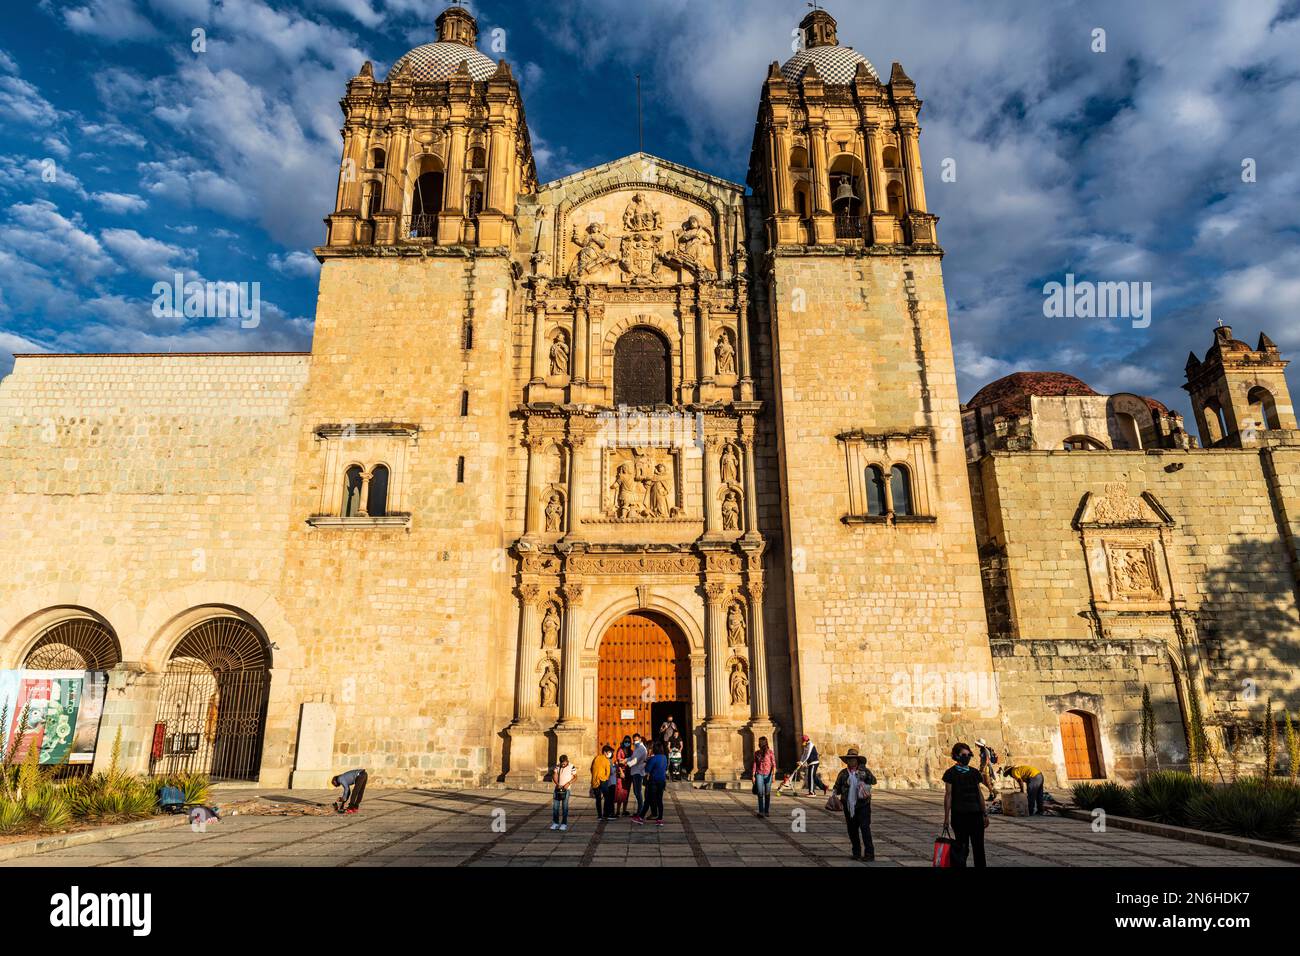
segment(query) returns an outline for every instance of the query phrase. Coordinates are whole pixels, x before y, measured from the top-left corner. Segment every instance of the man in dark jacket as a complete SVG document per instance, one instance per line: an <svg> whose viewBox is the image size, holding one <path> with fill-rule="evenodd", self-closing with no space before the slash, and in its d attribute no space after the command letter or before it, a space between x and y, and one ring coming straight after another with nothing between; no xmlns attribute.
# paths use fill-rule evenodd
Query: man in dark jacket
<svg viewBox="0 0 1300 956"><path fill-rule="evenodd" d="M874 860L874 845L871 832L871 789L877 782L857 748L849 748L841 758L847 766L840 771L833 788L833 793L840 800L852 846L852 858L870 862Z"/></svg>

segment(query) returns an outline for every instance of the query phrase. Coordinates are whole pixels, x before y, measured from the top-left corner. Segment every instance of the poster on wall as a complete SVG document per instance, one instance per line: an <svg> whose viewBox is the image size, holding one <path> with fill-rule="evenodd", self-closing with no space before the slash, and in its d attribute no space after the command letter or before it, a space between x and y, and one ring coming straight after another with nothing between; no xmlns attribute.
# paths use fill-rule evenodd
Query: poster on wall
<svg viewBox="0 0 1300 956"><path fill-rule="evenodd" d="M39 761L43 765L93 762L107 686L107 673L100 671L56 671L10 670L0 672L0 713L5 716L4 725L0 727L0 743L20 762L35 744Z"/></svg>

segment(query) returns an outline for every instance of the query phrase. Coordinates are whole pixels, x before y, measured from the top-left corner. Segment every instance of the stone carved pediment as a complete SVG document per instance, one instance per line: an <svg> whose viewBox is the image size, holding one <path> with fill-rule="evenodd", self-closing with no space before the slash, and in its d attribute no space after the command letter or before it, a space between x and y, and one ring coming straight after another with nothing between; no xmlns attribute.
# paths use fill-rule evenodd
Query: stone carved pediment
<svg viewBox="0 0 1300 956"><path fill-rule="evenodd" d="M1097 525L1107 526L1154 525L1171 523L1169 517L1149 495L1135 496L1130 494L1125 481L1106 483L1102 495L1090 492L1085 496L1076 524L1080 526Z"/></svg>

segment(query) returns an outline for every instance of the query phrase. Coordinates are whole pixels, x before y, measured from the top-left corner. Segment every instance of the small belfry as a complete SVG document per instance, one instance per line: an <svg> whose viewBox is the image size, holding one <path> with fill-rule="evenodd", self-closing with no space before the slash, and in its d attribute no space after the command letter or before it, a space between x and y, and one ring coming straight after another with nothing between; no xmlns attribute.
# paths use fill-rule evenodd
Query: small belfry
<svg viewBox="0 0 1300 956"><path fill-rule="evenodd" d="M826 10L814 9L799 24L801 48L783 65L773 62L763 89L748 181L762 203L772 245L830 245L839 243L934 246L936 217L928 213L920 162L918 116L921 106L912 81L895 62L888 83L883 83L870 61L851 47L839 45L837 22Z"/></svg>
<svg viewBox="0 0 1300 956"><path fill-rule="evenodd" d="M377 81L369 60L349 83L341 105L344 113L343 146L335 210L328 218L327 249L412 243L445 246L504 247L515 239L514 207L518 197L536 192L536 173L519 87L506 61L495 62L477 48L477 20L462 6L450 6L437 19L438 41L417 47L396 60L385 81Z"/></svg>
<svg viewBox="0 0 1300 956"><path fill-rule="evenodd" d="M1214 330L1214 340L1203 361L1191 352L1185 369L1187 381L1183 388L1189 392L1203 447L1240 447L1268 443L1268 432L1280 438L1290 432L1289 441L1296 440L1297 422L1285 375L1288 360L1283 359L1276 345L1262 331L1255 349L1232 337L1232 327L1221 323Z"/></svg>

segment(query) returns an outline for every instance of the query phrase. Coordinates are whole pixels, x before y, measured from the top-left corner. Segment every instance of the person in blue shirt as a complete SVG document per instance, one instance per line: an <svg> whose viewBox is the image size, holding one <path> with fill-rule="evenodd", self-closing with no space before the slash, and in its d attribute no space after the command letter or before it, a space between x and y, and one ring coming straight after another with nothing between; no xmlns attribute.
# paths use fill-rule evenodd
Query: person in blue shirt
<svg viewBox="0 0 1300 956"><path fill-rule="evenodd" d="M336 812L341 813L357 813L366 787L368 775L365 769L357 768L331 778L331 786L337 786L342 787L343 793L334 805Z"/></svg>
<svg viewBox="0 0 1300 956"><path fill-rule="evenodd" d="M668 762L662 742L656 741L653 745L652 754L646 764L645 783L648 794L647 798L646 815L653 817L657 826L663 826L664 809L663 800L668 774ZM645 819L633 818L638 823L643 823Z"/></svg>

